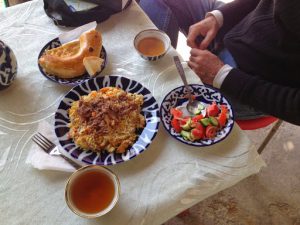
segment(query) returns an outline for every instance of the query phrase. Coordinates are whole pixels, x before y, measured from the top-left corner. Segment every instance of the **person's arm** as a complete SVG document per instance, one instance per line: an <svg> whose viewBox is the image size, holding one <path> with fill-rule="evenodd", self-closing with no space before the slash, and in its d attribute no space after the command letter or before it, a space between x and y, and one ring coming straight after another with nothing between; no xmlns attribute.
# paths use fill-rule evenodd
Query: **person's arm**
<svg viewBox="0 0 300 225"><path fill-rule="evenodd" d="M294 87L294 88L270 82L253 75L250 75L238 69L225 65L217 56L206 50L202 50L193 48L195 49L191 49L191 55L188 64L191 69L199 76L203 83L211 85L217 88L220 86L221 93L223 93L236 99L240 102L253 107L256 109L284 120L295 124L300 125L300 87ZM296 71L298 70L290 70L290 72ZM285 77L290 77L287 73Z"/></svg>
<svg viewBox="0 0 300 225"><path fill-rule="evenodd" d="M228 74L224 80L221 86L221 92L225 93L239 100L243 103L250 105L257 109L274 116L294 124L300 125L300 88L294 88L276 84L263 80L258 77L249 75L239 70L234 68Z"/></svg>
<svg viewBox="0 0 300 225"><path fill-rule="evenodd" d="M256 7L260 0L237 0L223 5L216 10L207 13L204 19L190 26L187 38L187 45L192 48L198 48L202 50L205 50L216 36L222 39L227 31L229 30L240 21L249 13ZM202 37L202 40L199 44L197 41L197 37Z"/></svg>
<svg viewBox="0 0 300 225"><path fill-rule="evenodd" d="M229 3L225 4L218 8L222 14L223 16L223 25L219 31L220 34L217 34L222 36L226 33L234 26L238 23L248 14L255 9L258 4L261 0L236 0Z"/></svg>

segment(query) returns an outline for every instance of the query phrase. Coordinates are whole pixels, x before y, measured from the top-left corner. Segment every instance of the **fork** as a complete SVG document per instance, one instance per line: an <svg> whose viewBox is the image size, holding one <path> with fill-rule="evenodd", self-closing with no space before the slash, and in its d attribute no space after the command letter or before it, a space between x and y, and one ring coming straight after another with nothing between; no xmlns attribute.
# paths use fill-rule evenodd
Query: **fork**
<svg viewBox="0 0 300 225"><path fill-rule="evenodd" d="M54 156L59 156L63 158L64 159L76 169L79 169L81 166L67 157L65 156L59 151L58 146L57 146L51 141L43 135L42 134L38 132L39 133L34 134L32 138L33 141L43 150L48 154Z"/></svg>

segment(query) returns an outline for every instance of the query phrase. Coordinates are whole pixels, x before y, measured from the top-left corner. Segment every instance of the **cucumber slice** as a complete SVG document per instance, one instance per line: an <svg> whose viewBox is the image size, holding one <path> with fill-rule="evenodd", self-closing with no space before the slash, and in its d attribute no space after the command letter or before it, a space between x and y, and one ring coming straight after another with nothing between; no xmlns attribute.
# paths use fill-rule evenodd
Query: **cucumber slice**
<svg viewBox="0 0 300 225"><path fill-rule="evenodd" d="M187 131L183 130L180 132L180 133L182 137L186 140L192 141L190 140L192 140L191 135L191 133Z"/></svg>
<svg viewBox="0 0 300 225"><path fill-rule="evenodd" d="M206 126L210 125L210 119L208 118L204 118L200 120L201 124L206 127Z"/></svg>
<svg viewBox="0 0 300 225"><path fill-rule="evenodd" d="M218 121L215 117L211 116L209 117L210 123L214 126L218 126L219 125Z"/></svg>
<svg viewBox="0 0 300 225"><path fill-rule="evenodd" d="M196 110L194 112L195 115L198 115L202 113L202 110L206 109L205 108L205 106L201 104L198 104L198 106Z"/></svg>
<svg viewBox="0 0 300 225"><path fill-rule="evenodd" d="M192 128L191 127L192 120L189 118L186 123L186 125L185 123L182 127L183 130L188 131Z"/></svg>
<svg viewBox="0 0 300 225"><path fill-rule="evenodd" d="M206 107L202 104L199 104L198 107L199 110L204 110L205 108Z"/></svg>

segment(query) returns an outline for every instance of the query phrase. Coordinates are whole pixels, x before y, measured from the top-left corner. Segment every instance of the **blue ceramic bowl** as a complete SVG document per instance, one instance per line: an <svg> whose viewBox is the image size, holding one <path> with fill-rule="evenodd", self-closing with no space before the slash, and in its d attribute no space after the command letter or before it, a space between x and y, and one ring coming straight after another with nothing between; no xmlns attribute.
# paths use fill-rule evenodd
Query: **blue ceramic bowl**
<svg viewBox="0 0 300 225"><path fill-rule="evenodd" d="M148 30L144 30L137 34L134 40L134 46L139 55L144 59L150 61L154 61L161 58L166 54L170 47L171 43L170 39L166 33L160 30L154 29L146 29ZM164 52L160 53L162 54L152 56L146 55L143 52L139 51L138 46L139 42L145 38L154 38L158 39L162 41L164 45Z"/></svg>
<svg viewBox="0 0 300 225"><path fill-rule="evenodd" d="M226 126L219 131L218 132L216 137L212 139L202 139L198 141L193 142L186 140L178 133L172 128L171 124L172 116L170 112L171 108L173 108L184 105L188 100L186 97L187 93L184 86L177 87L168 93L163 100L160 108L161 120L165 128L172 137L179 141L188 145L200 147L209 146L217 143L223 140L228 136L232 129L234 124L234 115L232 107L228 101L221 93L216 90L206 86L197 84L190 84L189 86L191 87L193 95L196 96L197 100L205 104L210 104L214 101L220 105L226 105L228 109L229 118Z"/></svg>
<svg viewBox="0 0 300 225"><path fill-rule="evenodd" d="M17 61L15 56L12 50L5 44L1 41L0 42L0 90L2 90L10 86L14 79L15 79L17 72Z"/></svg>

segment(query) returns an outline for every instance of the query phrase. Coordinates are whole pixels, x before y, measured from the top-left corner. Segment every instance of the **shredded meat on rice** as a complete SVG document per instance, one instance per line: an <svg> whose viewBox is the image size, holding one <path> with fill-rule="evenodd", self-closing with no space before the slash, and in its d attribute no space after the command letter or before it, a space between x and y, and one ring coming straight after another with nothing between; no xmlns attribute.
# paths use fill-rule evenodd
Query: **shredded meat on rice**
<svg viewBox="0 0 300 225"><path fill-rule="evenodd" d="M111 87L106 87L96 91L92 91L88 96L82 96L80 100L73 102L71 108L69 109L70 125L70 136L78 146L85 150L91 150L97 152L105 151L112 152L123 153L133 144L137 137L137 130L145 126L145 119L143 115L141 115L141 107L143 103L143 95L128 93L119 88Z"/></svg>

